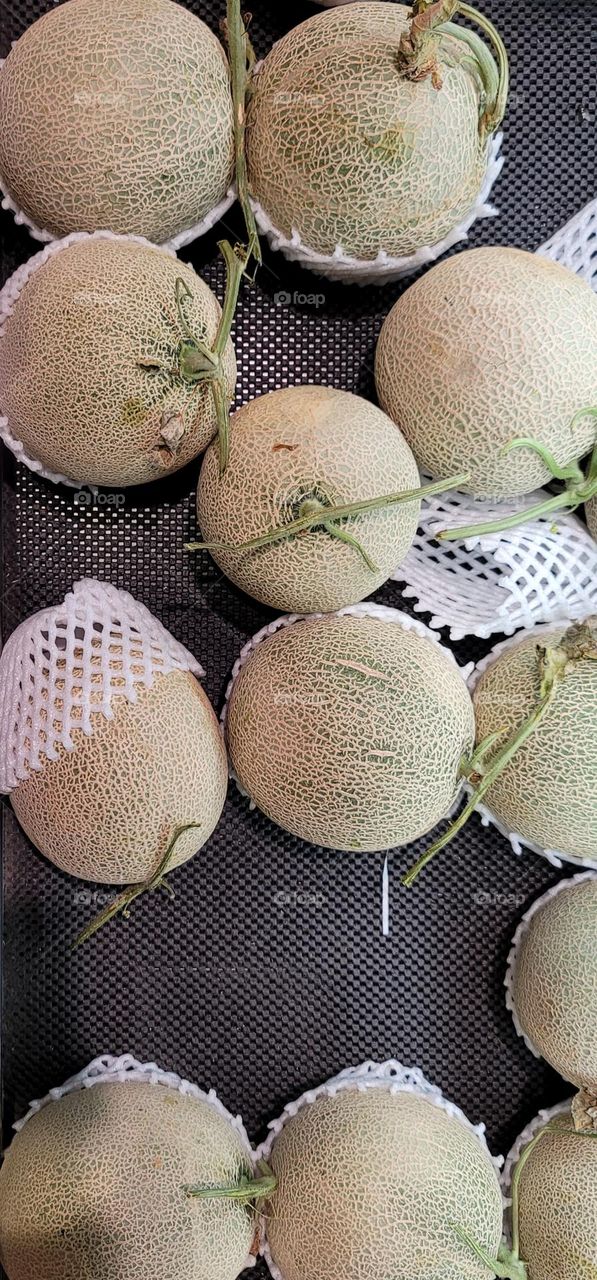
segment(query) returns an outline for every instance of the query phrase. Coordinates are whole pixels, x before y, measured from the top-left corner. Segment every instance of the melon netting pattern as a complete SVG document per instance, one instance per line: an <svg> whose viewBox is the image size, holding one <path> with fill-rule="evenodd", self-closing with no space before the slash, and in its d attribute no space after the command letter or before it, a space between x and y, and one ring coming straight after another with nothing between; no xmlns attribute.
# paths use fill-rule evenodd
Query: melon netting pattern
<svg viewBox="0 0 597 1280"><path fill-rule="evenodd" d="M392 1058L415 1063L476 1122L485 1120L492 1151L506 1150L531 1115L571 1090L518 1039L503 1000L503 976L513 933L525 907L563 874L529 851L516 860L500 832L474 819L410 893L399 888L399 877L424 845L390 855L391 929L385 938L378 927L383 859L313 849L274 827L230 786L223 819L201 855L173 876L176 903L155 896L140 902L126 925L110 927L71 959L67 945L104 901L105 887L70 881L33 850L6 806L3 819L3 1078L5 1124L24 1114L30 1098L41 1096L109 1044L116 1055L134 1045L139 1056L216 1089L226 1106L240 1111L253 1139L290 1099L334 1075L348 1063ZM143 602L206 667L205 692L220 710L232 666L243 644L275 615L226 583L208 555L185 556L184 544L196 535L194 500L198 462L162 484L127 492L119 506L48 484L4 454L2 628L4 639L32 612L53 605L83 576L108 580ZM592 80L595 3L570 0L564 33L560 14L542 1L484 0L482 7L503 32L512 58L513 95L504 126L507 163L493 193L501 216L474 224L470 245L503 242L535 251L596 195ZM373 352L382 321L405 285L352 287L320 281L265 248L264 267L254 288L243 287L233 335L239 363L238 402L294 382L324 382L374 399ZM254 0L252 36L259 57L288 29L316 11L306 0L291 0L284 6ZM2 213L2 282L32 255L32 239L8 212ZM183 252L221 300L225 280L213 230ZM16 0L3 10L3 52L51 0ZM468 638L454 641L459 664L479 659L489 646L468 629ZM378 603L413 612L397 581L375 593ZM187 1L216 30L224 8L220 0ZM232 238L243 233L236 208L217 229Z"/></svg>

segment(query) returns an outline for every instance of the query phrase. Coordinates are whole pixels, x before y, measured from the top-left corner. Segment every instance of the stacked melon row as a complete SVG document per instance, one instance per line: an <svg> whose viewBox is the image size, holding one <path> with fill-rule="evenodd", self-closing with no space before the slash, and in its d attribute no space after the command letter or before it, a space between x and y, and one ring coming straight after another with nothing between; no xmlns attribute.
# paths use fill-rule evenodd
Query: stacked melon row
<svg viewBox="0 0 597 1280"><path fill-rule="evenodd" d="M500 1162L491 1158L481 1125L476 1127L416 1070L391 1062L350 1069L289 1105L255 1153L239 1118L229 1114L215 1095L133 1059L101 1059L33 1107L19 1126L0 1173L0 1258L10 1280L142 1280L233 1280L260 1250L277 1280L483 1280L490 1275L516 1280L587 1280L597 1268L597 1056L594 1028L597 1005L597 878L591 873L563 883L536 903L517 930L507 980L509 1006L526 1041L581 1088L575 1099L539 1116L521 1135L509 1157L502 1184L509 1206L504 1239Z"/></svg>

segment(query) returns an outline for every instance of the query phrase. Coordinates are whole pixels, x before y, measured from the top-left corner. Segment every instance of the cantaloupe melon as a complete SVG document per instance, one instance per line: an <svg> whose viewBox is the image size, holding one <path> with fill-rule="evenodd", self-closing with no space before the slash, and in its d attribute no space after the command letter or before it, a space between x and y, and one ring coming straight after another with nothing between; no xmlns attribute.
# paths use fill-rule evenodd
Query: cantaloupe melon
<svg viewBox="0 0 597 1280"><path fill-rule="evenodd" d="M49 471L76 483L122 487L155 480L179 469L206 447L217 431L219 422L212 381L200 380L208 365L200 346L213 351L222 311L213 293L192 268L164 251L123 238L88 237L69 243L33 269L13 305L0 338L0 411L6 415L11 435L24 446L26 454ZM234 351L228 339L217 367L226 415L237 377Z"/></svg>
<svg viewBox="0 0 597 1280"><path fill-rule="evenodd" d="M374 499L393 492L418 490L419 473L411 451L391 420L366 399L328 387L305 385L276 391L251 401L233 416L230 428L230 454L227 469L222 475L217 444L205 454L197 492L197 513L201 534L220 568L241 588L270 607L289 612L330 611L357 602L377 589L400 563L412 545L421 505L418 500L394 504L325 525L325 509ZM323 519L315 526L253 549L234 550L269 531L283 531L287 525L320 509Z"/></svg>
<svg viewBox="0 0 597 1280"><path fill-rule="evenodd" d="M328 615L295 622L260 641L237 672L227 705L226 736L233 767L241 786L266 815L290 832L317 845L346 850L379 850L405 844L431 829L446 814L460 792L460 762L471 747L474 731L472 704L460 672L446 650L400 620L372 616Z"/></svg>
<svg viewBox="0 0 597 1280"><path fill-rule="evenodd" d="M211 1103L156 1084L127 1081L102 1083L80 1089L42 1107L15 1136L0 1171L0 1260L9 1280L234 1280L245 1264L255 1235L255 1217L247 1205L233 1200L190 1198L189 1186L217 1186L251 1176L251 1154L233 1124Z"/></svg>
<svg viewBox="0 0 597 1280"><path fill-rule="evenodd" d="M227 59L217 37L188 9L169 0L67 0L36 21L17 41L0 72L0 179L15 203L39 229L60 237L72 231L105 229L140 235L160 244L200 222L222 202L232 181L234 152L232 106Z"/></svg>
<svg viewBox="0 0 597 1280"><path fill-rule="evenodd" d="M597 1274L597 1138L583 1136L575 1132L572 1114L568 1112L550 1121L556 1132L544 1132L528 1155L520 1174L518 1190L518 1209L519 1255L526 1266L528 1280L593 1280Z"/></svg>
<svg viewBox="0 0 597 1280"><path fill-rule="evenodd" d="M376 353L376 383L380 403L404 433L422 470L436 477L459 471L471 471L471 481L462 487L480 497L510 497L532 491L553 477L541 457L531 448L502 452L516 438L530 438L547 448L561 468L587 454L596 443L596 416L575 416L597 404L597 297L586 282L561 265L539 255L499 246L464 251L433 268L400 297L383 325Z"/></svg>
<svg viewBox="0 0 597 1280"><path fill-rule="evenodd" d="M519 930L512 955L508 978L509 1000L519 1029L534 1049L567 1080L597 1096L597 1038L595 1032L597 1020L597 878L588 873L549 892L533 909Z"/></svg>
<svg viewBox="0 0 597 1280"><path fill-rule="evenodd" d="M320 254L331 256L339 245L352 258L374 260L383 251L392 256L409 255L444 238L474 206L486 172L489 135L503 115L507 76L502 63L502 84L489 50L472 32L441 21L455 12L454 3L434 4L427 15L415 18L405 5L373 2L346 5L312 16L278 41L253 76L247 116L247 162L252 193L270 223L288 239L298 234L304 246ZM484 18L480 21L505 58L502 44Z"/></svg>
<svg viewBox="0 0 597 1280"><path fill-rule="evenodd" d="M541 848L562 853L572 859L597 859L597 619L589 618L584 625L568 629L565 624L527 634L519 643L508 645L482 673L473 692L477 741L478 745L495 732L500 738L485 760L486 773L504 745L540 706L546 653L564 664L565 678L559 678L553 696L539 722L487 791L484 800L489 809L506 828Z"/></svg>
<svg viewBox="0 0 597 1280"><path fill-rule="evenodd" d="M597 540L597 498L586 505L586 515L588 527L593 537Z"/></svg>
<svg viewBox="0 0 597 1280"><path fill-rule="evenodd" d="M497 1257L502 1232L502 1202L498 1178L488 1153L477 1137L461 1120L415 1092L370 1088L343 1090L332 1096L321 1096L289 1117L274 1139L268 1159L279 1183L267 1206L265 1216L266 1236L271 1256L282 1280L423 1280L484 1280L491 1273L455 1231L455 1223L472 1235L491 1257Z"/></svg>

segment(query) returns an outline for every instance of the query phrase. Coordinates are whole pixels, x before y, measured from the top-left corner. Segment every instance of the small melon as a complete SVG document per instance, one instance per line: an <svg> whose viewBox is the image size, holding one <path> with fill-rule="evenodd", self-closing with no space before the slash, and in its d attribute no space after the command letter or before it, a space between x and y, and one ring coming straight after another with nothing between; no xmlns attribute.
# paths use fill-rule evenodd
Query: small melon
<svg viewBox="0 0 597 1280"><path fill-rule="evenodd" d="M0 1260L10 1280L235 1280L246 1262L256 1232L253 1216L244 1204L225 1199L190 1199L186 1189L192 1186L220 1186L251 1175L250 1153L230 1121L211 1103L156 1084L128 1081L93 1084L48 1104L30 1118L13 1139L0 1172Z"/></svg>
<svg viewBox="0 0 597 1280"><path fill-rule="evenodd" d="M597 1037L595 1031L597 1020L597 878L583 878L562 887L557 893L548 895L525 923L517 943L511 974L511 994L512 1006L521 1031L539 1054L566 1079L597 1095Z"/></svg>
<svg viewBox="0 0 597 1280"><path fill-rule="evenodd" d="M227 60L216 36L188 9L169 0L67 0L36 21L14 45L0 72L0 179L15 203L37 227L58 238L72 231L105 229L139 235L160 244L200 222L224 199L233 177L232 101Z"/></svg>
<svg viewBox="0 0 597 1280"><path fill-rule="evenodd" d="M410 30L411 10L403 5L374 2L343 5L312 16L278 41L253 76L247 119L247 159L251 191L274 227L289 239L298 233L307 248L329 257L339 245L348 256L374 261L382 250L393 256L409 255L444 238L472 208L482 186L487 164L487 140L479 119L483 113L478 67L468 44L448 32L437 38L437 63L412 78L401 69L402 44Z"/></svg>
<svg viewBox="0 0 597 1280"><path fill-rule="evenodd" d="M206 447L217 431L217 417L211 383L196 381L197 342L212 348L222 313L215 295L192 269L165 251L124 238L88 237L72 242L35 267L15 301L0 338L0 411L7 416L11 436L22 443L30 458L75 483L121 487L153 481L179 469ZM228 341L221 361L229 399L234 393L236 366L232 344Z"/></svg>
<svg viewBox="0 0 597 1280"><path fill-rule="evenodd" d="M572 1132L574 1125L571 1113L564 1113L560 1120L551 1122L567 1132L545 1132L528 1157L520 1176L519 1201L520 1258L526 1263L528 1280L593 1280L597 1274L597 1140Z"/></svg>
<svg viewBox="0 0 597 1280"><path fill-rule="evenodd" d="M497 819L513 832L546 850L557 851L573 859L597 859L597 636L597 619L591 617L585 623L588 646L586 656L570 664L567 676L559 682L554 698L542 719L487 792L484 801ZM541 663L538 649L557 647L568 630L569 623L531 633L499 654L482 673L473 693L478 745L494 733L499 735L498 745L487 755L486 770L509 736L521 727L541 700Z"/></svg>
<svg viewBox="0 0 597 1280"><path fill-rule="evenodd" d="M283 1280L425 1280L486 1280L488 1269L456 1235L454 1223L470 1234L493 1257L497 1256L502 1230L502 1199L496 1171L478 1136L455 1116L413 1092L371 1088L360 1091L345 1089L332 1096L321 1096L289 1118L273 1142L268 1161L279 1182L266 1211L266 1237L273 1260Z"/></svg>
<svg viewBox="0 0 597 1280"><path fill-rule="evenodd" d="M437 478L455 472L472 472L468 491L480 497L502 498L530 492L552 478L542 459L531 449L517 449L504 456L503 448L516 438L531 438L547 448L561 467L586 455L596 443L596 420L588 416L573 423L576 414L597 404L597 297L583 279L547 257L500 246L465 251L436 266L409 288L393 307L382 328L376 354L376 386L381 405L402 430L422 470Z"/></svg>
<svg viewBox="0 0 597 1280"><path fill-rule="evenodd" d="M276 391L253 400L231 418L230 453L227 468L222 475L217 444L205 453L197 493L197 514L202 535L207 543L237 545L297 519L318 504L322 509L419 488L419 473L410 449L390 419L368 401L344 391L307 385ZM237 551L214 546L211 553L223 572L247 593L277 610L305 613L331 611L356 602L376 590L399 565L411 547L416 531L421 502L413 500L355 516L337 523L338 537L321 526L253 550ZM340 540L338 536L355 538L370 560L368 564L359 549Z"/></svg>
<svg viewBox="0 0 597 1280"><path fill-rule="evenodd" d="M257 645L235 677L227 708L226 737L233 767L241 786L264 813L289 832L317 845L345 850L380 850L408 843L428 831L446 815L460 792L460 762L470 749L474 733L472 702L458 668L438 644L398 621L374 616L326 615L284 626Z"/></svg>

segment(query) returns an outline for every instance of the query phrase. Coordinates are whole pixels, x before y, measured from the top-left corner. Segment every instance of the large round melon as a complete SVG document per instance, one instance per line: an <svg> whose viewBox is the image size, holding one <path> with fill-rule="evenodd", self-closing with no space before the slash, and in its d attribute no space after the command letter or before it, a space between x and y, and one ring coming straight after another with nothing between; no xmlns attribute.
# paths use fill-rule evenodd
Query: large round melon
<svg viewBox="0 0 597 1280"><path fill-rule="evenodd" d="M241 785L260 809L283 828L317 845L346 850L379 850L405 844L430 830L448 812L460 789L459 765L471 745L474 732L471 699L457 667L435 642L396 622L379 618L329 615L287 625L258 644L236 676L227 707L226 734L232 764Z"/></svg>
<svg viewBox="0 0 597 1280"><path fill-rule="evenodd" d="M596 436L595 418L587 417L571 425L576 413L597 404L597 297L584 280L548 258L503 246L467 250L432 268L400 297L383 325L376 353L376 384L381 405L403 431L421 468L435 477L471 471L469 491L480 497L508 497L529 492L551 479L547 466L535 452L524 448L502 457L503 448L515 438L530 437L547 448L561 466L583 456L593 447Z"/></svg>
<svg viewBox="0 0 597 1280"><path fill-rule="evenodd" d="M579 1087L597 1093L597 1038L595 1032L597 1021L597 878L580 880L547 897L525 924L519 937L512 969L510 990L513 1008L521 1030L539 1054L564 1077Z"/></svg>
<svg viewBox="0 0 597 1280"><path fill-rule="evenodd" d="M217 37L191 11L168 0L67 0L34 23L15 44L0 72L0 179L15 203L38 228L60 237L71 231L104 229L139 234L159 244L198 223L223 200L233 177L232 104L227 60Z"/></svg>
<svg viewBox="0 0 597 1280"><path fill-rule="evenodd" d="M0 339L0 411L7 416L12 437L23 444L28 457L43 464L45 469L75 482L120 487L152 481L181 468L207 446L218 428L211 384L193 382L184 363L188 335L212 348L221 318L220 305L211 290L190 267L163 251L128 240L91 237L69 244L33 270L17 298ZM230 398L234 391L236 368L233 347L229 341L223 355L223 369Z"/></svg>
<svg viewBox="0 0 597 1280"><path fill-rule="evenodd" d="M297 386L258 397L235 414L231 422L229 463L221 475L218 447L209 448L203 461L197 495L197 514L203 540L238 545L300 517L313 504L338 506L391 493L416 489L419 485L419 473L411 451L391 420L368 401L343 391L317 386ZM339 521L339 532L356 538L375 566L373 571L358 550L333 536L321 526L252 551L239 552L214 548L211 554L228 577L249 594L277 610L292 612L330 611L359 601L376 590L405 558L416 532L420 501L413 501Z"/></svg>
<svg viewBox="0 0 597 1280"><path fill-rule="evenodd" d="M573 859L597 859L597 661L588 657L572 665L565 679L558 684L555 696L544 717L486 793L484 803L509 830L544 849L558 851ZM473 694L478 744L493 733L501 734L497 747L486 757L488 767L509 736L519 729L538 705L541 694L541 671L537 646L557 646L568 628L566 624L526 637L497 656L480 677ZM597 643L597 619L588 619L589 630Z"/></svg>
<svg viewBox="0 0 597 1280"><path fill-rule="evenodd" d="M410 10L401 4L361 3L349 4L309 18L277 42L253 78L247 121L247 155L251 189L271 223L288 238L297 232L306 247L328 256L340 245L346 254L361 259L375 259L382 250L393 256L408 255L445 237L472 207L483 183L488 149L479 131L480 89L467 45L447 35L440 41L439 68L443 86L434 85L430 76L414 81L400 71L400 43L410 24Z"/></svg>
<svg viewBox="0 0 597 1280"><path fill-rule="evenodd" d="M529 1156L520 1177L519 1194L520 1257L527 1264L528 1280L593 1280L597 1272L597 1140L569 1132L545 1133ZM565 1113L556 1123L564 1130L574 1129L571 1113Z"/></svg>
<svg viewBox="0 0 597 1280"><path fill-rule="evenodd" d="M43 1108L26 1123L10 1144L0 1175L0 1260L9 1280L235 1280L248 1256L255 1229L250 1211L243 1204L225 1199L190 1199L185 1188L227 1185L252 1172L249 1154L232 1124L209 1103L159 1085L130 1081L98 1084L69 1094Z"/></svg>
<svg viewBox="0 0 597 1280"><path fill-rule="evenodd" d="M176 829L192 822L198 825L177 838L170 865L176 867L189 859L210 837L220 817L227 790L226 758L215 714L197 679L189 672L173 671L156 677L151 688L138 688L136 703L118 695L112 699L113 719L95 713L91 736L80 729L73 729L74 750L59 747L57 760L46 759L41 770L33 772L10 793L13 808L27 835L46 857L69 874L102 883L135 883L149 879L158 869Z"/></svg>
<svg viewBox="0 0 597 1280"><path fill-rule="evenodd" d="M362 1091L346 1090L319 1098L288 1119L274 1141L268 1161L279 1182L266 1211L266 1235L271 1255L284 1280L424 1280L486 1280L488 1270L454 1231L454 1223L470 1234L492 1257L497 1257L502 1227L502 1202L498 1179L488 1153L472 1130L432 1102L411 1092L392 1093L379 1087Z"/></svg>

